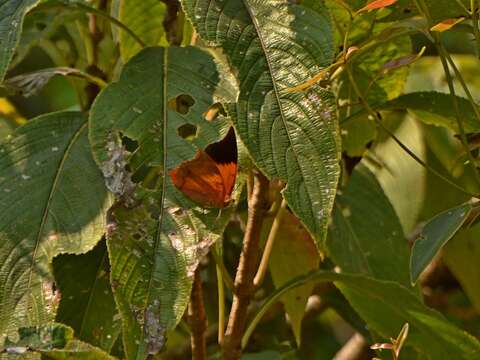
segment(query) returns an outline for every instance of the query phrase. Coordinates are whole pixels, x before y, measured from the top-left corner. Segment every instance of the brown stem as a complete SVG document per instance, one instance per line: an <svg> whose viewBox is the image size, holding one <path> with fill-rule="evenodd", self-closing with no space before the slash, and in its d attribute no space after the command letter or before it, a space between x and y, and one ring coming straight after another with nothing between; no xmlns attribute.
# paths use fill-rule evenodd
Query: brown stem
<svg viewBox="0 0 480 360"><path fill-rule="evenodd" d="M362 335L358 333L353 335L337 353L333 359L334 360L364 360L371 359L373 354L369 348L368 344Z"/></svg>
<svg viewBox="0 0 480 360"><path fill-rule="evenodd" d="M190 302L188 309L188 321L191 332L191 341L192 359L199 360L203 360L207 359L206 336L207 324L207 317L205 311L203 300L203 294L199 267L195 272Z"/></svg>
<svg viewBox="0 0 480 360"><path fill-rule="evenodd" d="M179 12L181 9L180 4L178 0L160 0L167 5L167 13L165 17L163 22L163 26L167 34L167 39L171 45L180 45L182 41L182 35L179 27L183 26L183 23L179 23Z"/></svg>
<svg viewBox="0 0 480 360"><path fill-rule="evenodd" d="M242 351L241 346L242 335L244 331L246 322L248 306L255 291L254 278L256 273L259 255L259 245L261 229L268 207L268 181L262 174L256 173L251 197L249 200L248 219L243 242L243 246L235 279L234 288L234 296L224 340L223 347L223 359L239 359Z"/></svg>

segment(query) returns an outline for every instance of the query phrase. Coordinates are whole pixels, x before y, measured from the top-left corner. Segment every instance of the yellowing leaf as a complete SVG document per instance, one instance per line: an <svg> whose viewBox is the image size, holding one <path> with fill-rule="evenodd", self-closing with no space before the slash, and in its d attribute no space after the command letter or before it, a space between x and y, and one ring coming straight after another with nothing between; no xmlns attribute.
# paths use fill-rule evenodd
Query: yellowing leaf
<svg viewBox="0 0 480 360"><path fill-rule="evenodd" d="M20 115L12 104L5 98L0 98L0 115L1 115L13 121L17 126L22 125L26 123L26 119Z"/></svg>
<svg viewBox="0 0 480 360"><path fill-rule="evenodd" d="M269 267L275 287L279 288L295 277L307 273L312 270L318 268L320 259L313 240L297 218L287 211L286 211L277 236L271 255ZM313 288L313 284L306 284L295 291L284 295L281 300L289 317L290 323L298 346L300 346L301 332L301 324L306 304Z"/></svg>
<svg viewBox="0 0 480 360"><path fill-rule="evenodd" d="M461 18L453 19L447 19L437 24L430 28L431 31L439 32L443 32L448 30L450 29L457 24L461 22L466 18L463 17L459 17Z"/></svg>

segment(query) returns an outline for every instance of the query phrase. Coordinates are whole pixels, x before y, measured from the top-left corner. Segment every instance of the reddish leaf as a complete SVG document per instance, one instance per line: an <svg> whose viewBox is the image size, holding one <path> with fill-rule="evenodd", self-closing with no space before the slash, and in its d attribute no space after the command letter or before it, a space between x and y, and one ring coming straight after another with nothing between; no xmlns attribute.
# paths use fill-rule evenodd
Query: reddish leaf
<svg viewBox="0 0 480 360"><path fill-rule="evenodd" d="M370 11L387 7L392 5L396 3L398 1L396 0L375 0L359 10L358 9L358 13L368 11Z"/></svg>
<svg viewBox="0 0 480 360"><path fill-rule="evenodd" d="M460 17L460 18L451 19L447 19L433 26L430 30L432 31L439 32L443 32L448 30L457 24L461 22L465 19L464 17Z"/></svg>

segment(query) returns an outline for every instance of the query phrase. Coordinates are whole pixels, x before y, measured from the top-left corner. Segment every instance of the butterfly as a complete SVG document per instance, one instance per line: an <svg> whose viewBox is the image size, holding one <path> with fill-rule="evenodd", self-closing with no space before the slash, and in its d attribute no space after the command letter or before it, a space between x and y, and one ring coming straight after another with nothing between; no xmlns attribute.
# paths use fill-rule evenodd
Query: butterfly
<svg viewBox="0 0 480 360"><path fill-rule="evenodd" d="M237 172L237 150L235 133L232 127L224 138L219 142L211 144L203 150L197 150L195 157L191 160L186 161L181 164L169 172L171 178L174 185L183 193L192 200L203 207L216 208L224 208L231 202L231 195L235 184Z"/></svg>

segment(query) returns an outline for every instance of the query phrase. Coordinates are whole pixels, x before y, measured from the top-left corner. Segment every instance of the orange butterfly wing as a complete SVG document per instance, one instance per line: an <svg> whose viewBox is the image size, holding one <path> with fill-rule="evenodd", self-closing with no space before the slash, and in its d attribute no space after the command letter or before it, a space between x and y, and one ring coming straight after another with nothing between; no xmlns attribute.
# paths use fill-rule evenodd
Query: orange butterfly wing
<svg viewBox="0 0 480 360"><path fill-rule="evenodd" d="M237 151L235 133L232 127L224 138L219 142L211 144L204 150L198 150L195 157L191 160L183 162L180 166L170 171L170 175L175 186L186 195L195 202L206 207L211 207L222 208L228 205L235 183L237 171Z"/></svg>
<svg viewBox="0 0 480 360"><path fill-rule="evenodd" d="M233 191L236 179L237 169L237 164L232 162L228 163L215 163L221 175L223 180L224 190L224 202L227 203L230 201L230 197Z"/></svg>
<svg viewBox="0 0 480 360"><path fill-rule="evenodd" d="M175 186L181 191L195 202L204 206L222 208L229 204L224 200L230 196L226 194L224 182L224 177L215 163L208 154L199 149L194 159L185 162L170 172L170 175Z"/></svg>

